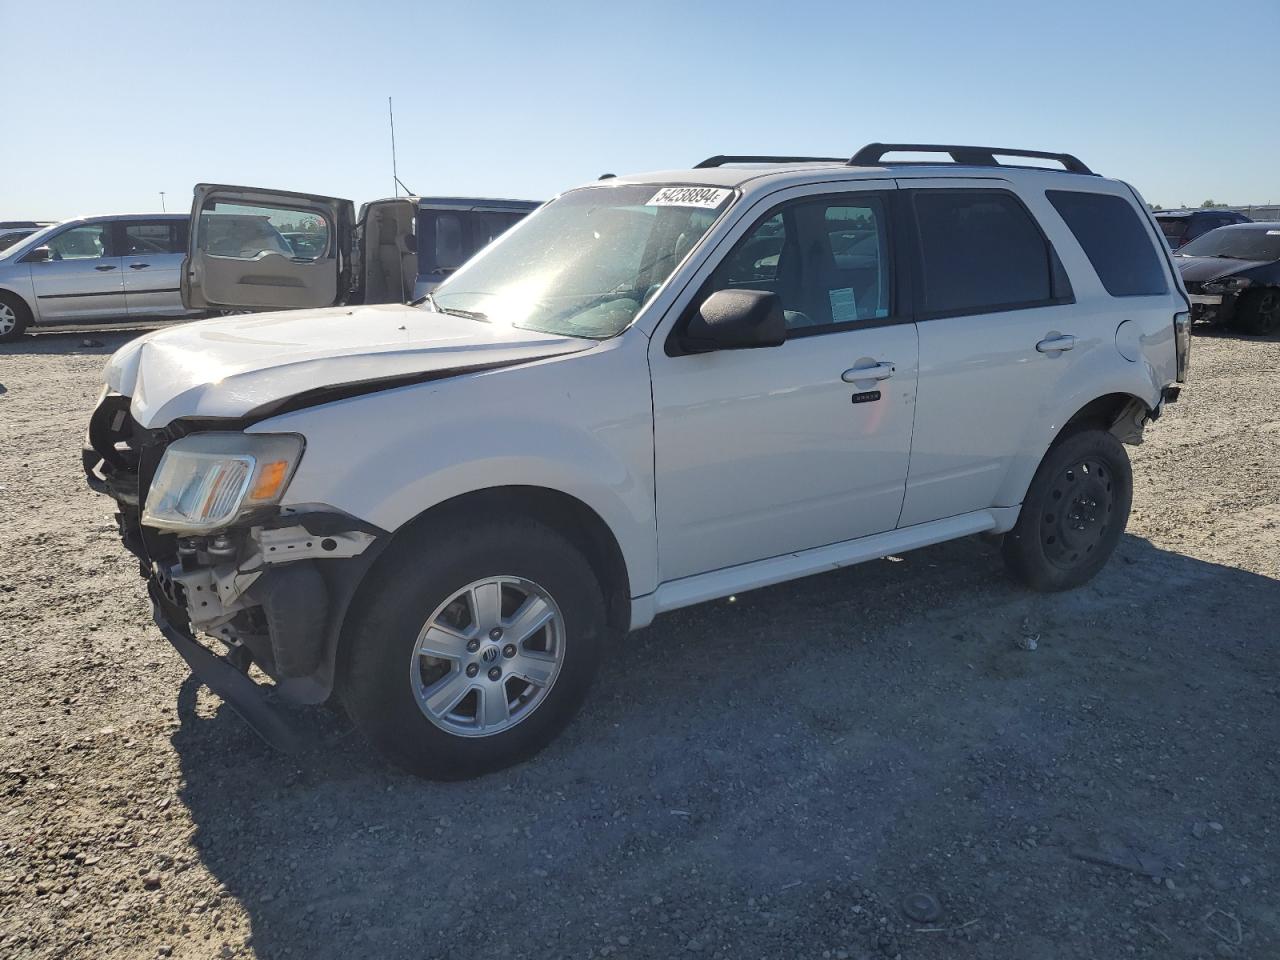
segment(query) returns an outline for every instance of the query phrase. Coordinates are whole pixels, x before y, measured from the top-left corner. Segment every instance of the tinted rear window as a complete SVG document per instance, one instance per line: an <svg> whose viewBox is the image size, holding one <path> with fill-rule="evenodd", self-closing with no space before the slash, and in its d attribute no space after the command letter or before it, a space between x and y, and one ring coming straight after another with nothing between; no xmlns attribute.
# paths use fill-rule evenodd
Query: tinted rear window
<svg viewBox="0 0 1280 960"><path fill-rule="evenodd" d="M1165 237L1175 240L1181 238L1187 229L1188 220L1184 218L1158 218L1157 222L1161 229Z"/></svg>
<svg viewBox="0 0 1280 960"><path fill-rule="evenodd" d="M924 308L930 314L960 314L1035 305L1053 301L1054 256L1036 223L1017 199L1008 193L992 191L930 190L915 194L915 207L923 265Z"/></svg>
<svg viewBox="0 0 1280 960"><path fill-rule="evenodd" d="M1165 294L1168 290L1166 278L1157 251L1132 205L1122 197L1084 192L1050 190L1046 195L1079 242L1108 293L1116 297Z"/></svg>

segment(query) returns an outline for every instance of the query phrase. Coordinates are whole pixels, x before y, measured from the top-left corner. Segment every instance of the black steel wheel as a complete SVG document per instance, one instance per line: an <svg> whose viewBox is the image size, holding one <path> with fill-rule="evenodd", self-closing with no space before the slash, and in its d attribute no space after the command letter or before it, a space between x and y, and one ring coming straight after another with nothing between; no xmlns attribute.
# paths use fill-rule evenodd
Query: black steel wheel
<svg viewBox="0 0 1280 960"><path fill-rule="evenodd" d="M1132 472L1125 448L1108 430L1085 429L1073 432L1056 442L1044 457L1028 489L1017 524L1004 539L1003 554L1010 573L1033 589L1050 591L1069 589L1087 582L1104 566L1125 530L1132 499Z"/></svg>

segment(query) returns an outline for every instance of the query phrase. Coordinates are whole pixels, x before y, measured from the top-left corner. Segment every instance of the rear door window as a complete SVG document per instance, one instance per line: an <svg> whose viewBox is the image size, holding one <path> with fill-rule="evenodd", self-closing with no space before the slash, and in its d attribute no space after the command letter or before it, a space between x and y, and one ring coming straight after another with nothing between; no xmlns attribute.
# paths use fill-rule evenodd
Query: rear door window
<svg viewBox="0 0 1280 960"><path fill-rule="evenodd" d="M1030 213L1014 195L1002 190L916 190L913 201L922 265L922 312L927 318L1009 310L1070 300L1069 289L1054 252Z"/></svg>
<svg viewBox="0 0 1280 960"><path fill-rule="evenodd" d="M142 256L185 253L187 242L185 222L173 220L159 221L127 221L122 224L124 240L122 254L126 256Z"/></svg>
<svg viewBox="0 0 1280 960"><path fill-rule="evenodd" d="M423 273L451 273L526 215L522 212L460 210L455 211L421 210L418 217L419 266Z"/></svg>
<svg viewBox="0 0 1280 960"><path fill-rule="evenodd" d="M1162 217L1157 220L1163 234L1172 244L1176 245L1186 233L1188 221L1184 218L1174 218Z"/></svg>
<svg viewBox="0 0 1280 960"><path fill-rule="evenodd" d="M1168 286L1159 255L1132 204L1122 197L1088 192L1050 190L1045 194L1080 244L1107 292L1115 297L1159 295L1167 292Z"/></svg>

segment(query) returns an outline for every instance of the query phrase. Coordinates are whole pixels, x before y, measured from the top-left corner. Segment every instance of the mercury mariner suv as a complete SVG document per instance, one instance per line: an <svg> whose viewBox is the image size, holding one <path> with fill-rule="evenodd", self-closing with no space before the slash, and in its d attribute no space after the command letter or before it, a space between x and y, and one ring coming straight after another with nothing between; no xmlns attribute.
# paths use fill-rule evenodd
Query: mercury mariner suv
<svg viewBox="0 0 1280 960"><path fill-rule="evenodd" d="M1189 304L1155 222L1131 186L1095 175L1074 156L982 147L871 144L849 159L716 156L690 169L604 179L561 194L504 234L417 305L373 305L226 317L159 331L132 341L109 360L84 459L91 486L115 498L123 543L140 559L160 629L198 675L275 744L297 737L275 699L307 704L337 698L386 757L427 777L465 777L525 759L553 738L580 706L610 636L643 627L665 611L959 537L997 535L1012 576L1039 591L1080 586L1103 567L1126 527L1133 482L1126 449L1178 394L1189 360ZM254 663L273 683L250 680Z"/></svg>

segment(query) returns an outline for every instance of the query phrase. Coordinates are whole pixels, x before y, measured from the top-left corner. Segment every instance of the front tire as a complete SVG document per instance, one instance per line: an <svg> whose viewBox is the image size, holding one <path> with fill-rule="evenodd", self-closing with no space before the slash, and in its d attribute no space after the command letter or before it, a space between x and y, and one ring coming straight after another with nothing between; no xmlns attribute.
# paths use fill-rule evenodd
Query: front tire
<svg viewBox="0 0 1280 960"><path fill-rule="evenodd" d="M1026 494L1017 524L1005 537L1002 555L1011 574L1024 584L1039 591L1060 591L1080 586L1097 574L1109 559L1124 531L1132 502L1132 470L1125 448L1110 432L1100 429L1084 429L1059 440L1047 451Z"/></svg>
<svg viewBox="0 0 1280 960"><path fill-rule="evenodd" d="M529 758L551 741L578 711L598 667L606 634L605 600L599 583L582 553L554 530L529 519L454 522L392 549L375 570L381 580L360 603L346 642L341 691L348 712L381 753L410 772L433 779L459 779L497 770Z"/></svg>
<svg viewBox="0 0 1280 960"><path fill-rule="evenodd" d="M25 302L15 295L0 291L0 342L11 342L20 338L31 321L31 313Z"/></svg>
<svg viewBox="0 0 1280 960"><path fill-rule="evenodd" d="M1260 290L1250 291L1244 295L1238 308L1237 325L1250 334L1265 336L1280 332L1280 288L1265 288Z"/></svg>

